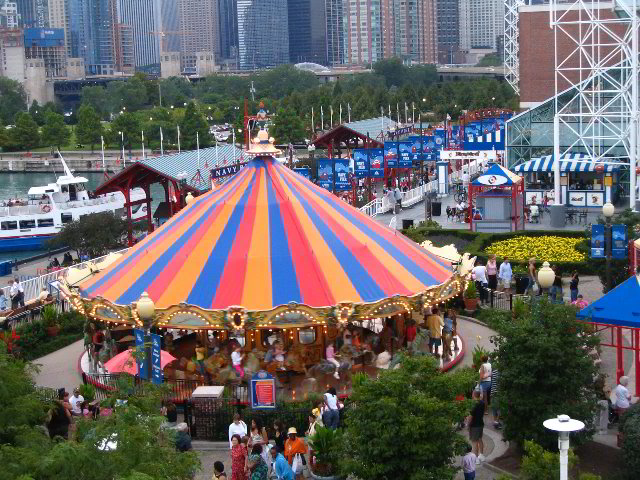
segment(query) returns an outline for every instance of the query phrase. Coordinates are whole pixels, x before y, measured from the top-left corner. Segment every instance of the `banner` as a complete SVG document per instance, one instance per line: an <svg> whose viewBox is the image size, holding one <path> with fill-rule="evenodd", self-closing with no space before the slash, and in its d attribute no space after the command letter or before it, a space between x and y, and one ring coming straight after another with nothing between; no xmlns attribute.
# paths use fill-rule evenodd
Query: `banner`
<svg viewBox="0 0 640 480"><path fill-rule="evenodd" d="M418 153L419 145L418 148L414 148L413 142L405 141L399 143L399 149L398 168L411 168L413 164L412 155L418 157L419 155Z"/></svg>
<svg viewBox="0 0 640 480"><path fill-rule="evenodd" d="M235 164L217 168L211 170L211 176L212 180L232 175L234 175L240 171L247 163Z"/></svg>
<svg viewBox="0 0 640 480"><path fill-rule="evenodd" d="M612 258L623 259L627 257L628 253L628 248L627 227L623 223L618 225L612 225Z"/></svg>
<svg viewBox="0 0 640 480"><path fill-rule="evenodd" d="M397 142L384 142L384 167L389 168L396 168L398 165L398 161Z"/></svg>
<svg viewBox="0 0 640 480"><path fill-rule="evenodd" d="M276 390L274 377L265 371L261 370L254 374L251 380L251 409L276 409Z"/></svg>
<svg viewBox="0 0 640 480"><path fill-rule="evenodd" d="M369 167L369 158L368 154L369 150L365 149L353 149L354 173L356 177L360 178L364 178L370 176Z"/></svg>
<svg viewBox="0 0 640 480"><path fill-rule="evenodd" d="M384 149L369 149L369 155L370 167L369 171L372 178L384 178Z"/></svg>
<svg viewBox="0 0 640 480"><path fill-rule="evenodd" d="M306 178L310 180L311 178L311 172L310 168L306 167L301 167L299 168L294 168L293 171Z"/></svg>
<svg viewBox="0 0 640 480"><path fill-rule="evenodd" d="M317 164L317 185L330 191L334 191L334 182L333 161L332 159L324 158L320 158L316 160Z"/></svg>
<svg viewBox="0 0 640 480"><path fill-rule="evenodd" d="M351 182L349 181L350 165L350 159L343 159L334 159L335 185L335 191L346 191L351 189Z"/></svg>
<svg viewBox="0 0 640 480"><path fill-rule="evenodd" d="M605 231L604 225L598 224L593 224L591 234L591 258L605 258L605 239L604 235Z"/></svg>
<svg viewBox="0 0 640 480"><path fill-rule="evenodd" d="M143 330L139 329L134 329L135 343L137 352L145 352L144 342L145 340L145 335ZM138 367L139 377L143 379L148 379L147 364L146 358L142 360L136 360Z"/></svg>
<svg viewBox="0 0 640 480"><path fill-rule="evenodd" d="M155 334L151 334L151 357L152 379L153 384L163 384L163 371L161 365L161 352L162 336Z"/></svg>

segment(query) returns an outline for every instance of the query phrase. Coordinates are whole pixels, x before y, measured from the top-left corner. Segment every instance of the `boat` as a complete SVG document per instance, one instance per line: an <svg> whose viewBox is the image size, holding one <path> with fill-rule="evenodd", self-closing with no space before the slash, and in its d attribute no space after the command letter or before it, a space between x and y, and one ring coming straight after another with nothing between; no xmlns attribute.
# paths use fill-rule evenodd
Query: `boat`
<svg viewBox="0 0 640 480"><path fill-rule="evenodd" d="M118 192L92 197L85 187L88 179L84 177L74 176L61 155L58 156L65 174L57 177L56 181L45 186L36 186L29 189L26 200L12 200L0 203L0 252L43 249L46 241L51 239L67 224L89 214L103 212L113 212L126 217L124 193ZM147 217L147 206L141 202L131 207L131 218L135 221ZM131 189L130 196L131 203L145 198L144 189Z"/></svg>

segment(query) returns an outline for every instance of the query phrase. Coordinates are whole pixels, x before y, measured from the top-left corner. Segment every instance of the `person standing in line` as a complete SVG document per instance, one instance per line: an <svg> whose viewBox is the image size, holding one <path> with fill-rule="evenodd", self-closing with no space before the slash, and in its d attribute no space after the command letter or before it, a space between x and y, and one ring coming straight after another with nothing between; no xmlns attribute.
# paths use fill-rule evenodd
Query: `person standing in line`
<svg viewBox="0 0 640 480"><path fill-rule="evenodd" d="M288 438L285 443L285 456L289 464L292 465L294 458L296 454L300 454L302 458L304 464L304 456L307 452L307 448L305 444L301 439L297 437L297 431L295 427L291 427L288 431ZM302 478L302 474L294 472L297 478Z"/></svg>
<svg viewBox="0 0 640 480"><path fill-rule="evenodd" d="M0 289L0 312L4 311L8 309L8 304L7 299L4 293L4 289Z"/></svg>
<svg viewBox="0 0 640 480"><path fill-rule="evenodd" d="M407 349L411 350L412 346L417 334L417 329L415 321L412 319L410 319L406 328L405 333L406 341L407 345Z"/></svg>
<svg viewBox="0 0 640 480"><path fill-rule="evenodd" d="M480 378L479 385L482 391L482 395L485 406L488 406L490 402L490 394L492 379L492 368L491 364L487 355L482 356L482 364L479 370L479 376Z"/></svg>
<svg viewBox="0 0 640 480"><path fill-rule="evenodd" d="M271 446L271 453L272 457L274 460L274 465L273 470L275 473L277 480L295 480L295 475L286 459L281 452L277 450L275 446Z"/></svg>
<svg viewBox="0 0 640 480"><path fill-rule="evenodd" d="M11 303L11 309L13 310L17 309L19 305L18 290L13 280L10 279L8 282L9 294L10 299Z"/></svg>
<svg viewBox="0 0 640 480"><path fill-rule="evenodd" d="M486 275L486 267L481 263L477 263L479 264L472 269L472 274L475 281L476 289L478 290L479 294L480 303L482 304L488 302L488 295L487 291L488 281Z"/></svg>
<svg viewBox="0 0 640 480"><path fill-rule="evenodd" d="M437 307L432 307L431 314L427 316L427 326L429 330L430 335L429 342L429 350L432 355L439 357L439 348L441 344L442 332L444 325L443 319L440 317L439 312Z"/></svg>
<svg viewBox="0 0 640 480"><path fill-rule="evenodd" d="M255 444L251 449L251 452L248 456L247 464L250 475L250 480L268 480L268 466L264 459L263 452L263 446L259 444ZM265 453L269 453L265 449Z"/></svg>
<svg viewBox="0 0 640 480"><path fill-rule="evenodd" d="M473 392L473 399L475 402L470 414L466 419L469 429L469 438L474 447L474 453L477 455L476 464L480 464L485 458L483 454L484 446L483 441L484 415L485 405L482 399L482 393L481 389L477 388Z"/></svg>
<svg viewBox="0 0 640 480"><path fill-rule="evenodd" d="M231 453L232 469L232 473L231 480L247 480L246 471L247 450L244 444L242 444L240 435L234 434L231 439L232 445Z"/></svg>
<svg viewBox="0 0 640 480"><path fill-rule="evenodd" d="M486 265L486 273L488 280L488 288L493 291L497 290L497 270L496 255L490 255Z"/></svg>
<svg viewBox="0 0 640 480"><path fill-rule="evenodd" d="M22 307L26 306L25 305L24 298L24 289L22 285L20 284L19 280L16 276L14 279L14 284L17 290L18 294L17 296L19 305Z"/></svg>
<svg viewBox="0 0 640 480"><path fill-rule="evenodd" d="M473 452L473 447L468 443L466 449L466 453L462 459L462 468L464 476L464 480L475 480L476 465L477 459L476 455Z"/></svg>
<svg viewBox="0 0 640 480"><path fill-rule="evenodd" d="M563 297L562 278L558 271L557 266L553 266L552 269L555 274L554 281L552 287L552 303L563 303Z"/></svg>
<svg viewBox="0 0 640 480"><path fill-rule="evenodd" d="M243 436L247 435L247 425L242 421L239 413L235 413L233 418L233 422L229 425L229 441L230 449L234 448L233 447L232 440L233 435L240 435L239 442Z"/></svg>
<svg viewBox="0 0 640 480"><path fill-rule="evenodd" d="M527 288L527 294L531 296L533 293L534 286L537 284L537 270L535 266L536 259L537 258L533 257L529 259L528 270L528 274L529 280ZM538 285L538 295L541 295L541 290Z"/></svg>
<svg viewBox="0 0 640 480"><path fill-rule="evenodd" d="M512 268L509 262L509 258L505 256L502 263L501 263L498 276L500 280L501 289L506 292L510 291L511 282L512 278Z"/></svg>
<svg viewBox="0 0 640 480"><path fill-rule="evenodd" d="M275 433L274 438L275 447L278 453L284 453L284 446L286 435L285 429L283 424L281 420L276 420L273 425Z"/></svg>
<svg viewBox="0 0 640 480"><path fill-rule="evenodd" d="M578 272L574 270L570 283L570 298L571 302L573 302L577 301L578 296L579 292L578 288L579 284L579 279Z"/></svg>
<svg viewBox="0 0 640 480"><path fill-rule="evenodd" d="M225 468L223 462L219 461L215 461L214 464L214 474L212 478L212 480L228 480L225 472Z"/></svg>
<svg viewBox="0 0 640 480"><path fill-rule="evenodd" d="M323 424L328 428L335 430L338 428L340 418L338 406L338 401L336 389L334 387L330 387L325 393L323 397L325 408L322 418Z"/></svg>
<svg viewBox="0 0 640 480"><path fill-rule="evenodd" d="M395 213L399 213L402 209L402 192L401 192L399 187L397 185L394 191L395 207Z"/></svg>

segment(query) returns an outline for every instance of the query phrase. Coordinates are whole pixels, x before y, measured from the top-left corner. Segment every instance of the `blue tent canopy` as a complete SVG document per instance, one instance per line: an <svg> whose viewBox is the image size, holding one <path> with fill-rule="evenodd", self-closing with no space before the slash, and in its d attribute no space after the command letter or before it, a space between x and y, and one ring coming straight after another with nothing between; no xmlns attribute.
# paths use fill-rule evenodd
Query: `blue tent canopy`
<svg viewBox="0 0 640 480"><path fill-rule="evenodd" d="M598 300L581 310L577 315L577 319L599 323L634 328L640 328L640 303L633 300L640 298L640 277L632 276L624 282L616 287Z"/></svg>
<svg viewBox="0 0 640 480"><path fill-rule="evenodd" d="M511 186L523 180L522 178L498 164L492 164L485 173L481 175L472 182L472 186L491 186L495 187L500 186Z"/></svg>

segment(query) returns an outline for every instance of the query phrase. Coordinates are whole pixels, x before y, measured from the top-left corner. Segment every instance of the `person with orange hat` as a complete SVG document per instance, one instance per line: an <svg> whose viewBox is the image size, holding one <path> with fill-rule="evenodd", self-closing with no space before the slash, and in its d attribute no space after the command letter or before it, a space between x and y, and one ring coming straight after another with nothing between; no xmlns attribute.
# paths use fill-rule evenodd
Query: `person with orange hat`
<svg viewBox="0 0 640 480"><path fill-rule="evenodd" d="M288 438L285 442L285 451L284 455L291 466L293 464L294 458L297 454L300 454L303 464L305 463L304 456L307 452L307 447L303 440L297 437L297 431L295 427L288 428ZM302 469L298 469L298 471L293 473L295 473L297 478L302 478Z"/></svg>

